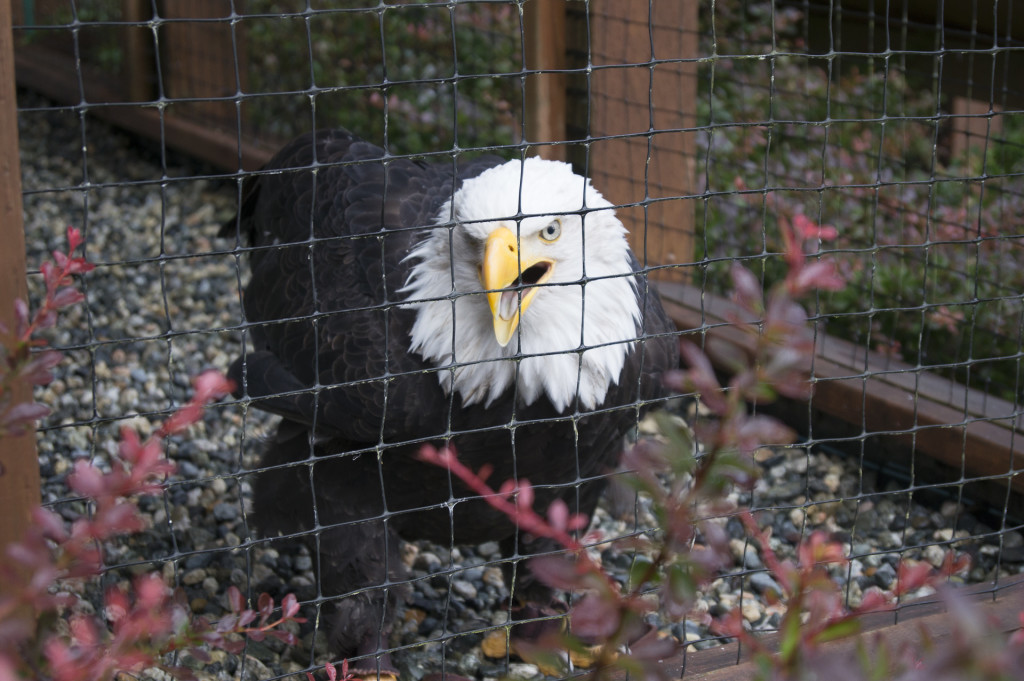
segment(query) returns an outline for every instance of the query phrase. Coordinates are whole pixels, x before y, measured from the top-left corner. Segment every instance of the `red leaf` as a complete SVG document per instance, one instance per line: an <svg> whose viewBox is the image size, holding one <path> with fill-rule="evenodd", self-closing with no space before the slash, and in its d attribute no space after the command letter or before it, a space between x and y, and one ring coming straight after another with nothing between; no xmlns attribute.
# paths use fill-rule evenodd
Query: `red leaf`
<svg viewBox="0 0 1024 681"><path fill-rule="evenodd" d="M259 613L262 619L266 620L272 615L274 607L274 599L269 593L263 592L258 596L257 606Z"/></svg>
<svg viewBox="0 0 1024 681"><path fill-rule="evenodd" d="M27 302L17 297L14 301L14 308L17 327L16 331L18 338L24 340L23 335L30 322L29 323L30 312Z"/></svg>
<svg viewBox="0 0 1024 681"><path fill-rule="evenodd" d="M0 428L13 432L16 427L21 433L33 426L34 422L47 416L51 410L46 406L38 403L30 402L24 402L13 405L6 413L0 415Z"/></svg>
<svg viewBox="0 0 1024 681"><path fill-rule="evenodd" d="M287 631L274 629L267 632L270 636L283 642L288 645L294 645L298 642L298 638L292 633Z"/></svg>
<svg viewBox="0 0 1024 681"><path fill-rule="evenodd" d="M199 402L204 404L222 397L231 393L235 386L233 382L217 370L209 370L202 373L193 380L193 384L195 389L194 401Z"/></svg>
<svg viewBox="0 0 1024 681"><path fill-rule="evenodd" d="M282 604L281 604L283 616L286 618L292 618L299 612L300 606L295 595L290 593L283 597Z"/></svg>
<svg viewBox="0 0 1024 681"><path fill-rule="evenodd" d="M521 509L531 509L535 498L533 489L528 479L522 478L519 483L518 495L516 501L517 506Z"/></svg>
<svg viewBox="0 0 1024 681"><path fill-rule="evenodd" d="M621 620L621 614L615 602L604 599L593 593L589 593L573 606L570 616L573 634L589 640L606 640L612 636L618 628Z"/></svg>
<svg viewBox="0 0 1024 681"><path fill-rule="evenodd" d="M218 644L220 648L229 653L239 655L244 649L244 642L240 641L225 640L224 639Z"/></svg>
<svg viewBox="0 0 1024 681"><path fill-rule="evenodd" d="M586 580L578 568L576 562L564 556L552 555L537 556L529 560L529 568L535 577L543 583L553 588L567 590L584 587Z"/></svg>
<svg viewBox="0 0 1024 681"><path fill-rule="evenodd" d="M764 307L761 283L754 274L738 263L734 263L730 270L734 291L734 298L741 306L750 311L761 314Z"/></svg>
<svg viewBox="0 0 1024 681"><path fill-rule="evenodd" d="M556 529L563 531L567 528L569 516L569 512L567 504L562 499L555 499L548 508L548 519L551 525Z"/></svg>
<svg viewBox="0 0 1024 681"><path fill-rule="evenodd" d="M630 644L630 651L631 657L642 660L661 661L675 654L679 646L677 642L670 637L659 637L656 629L652 629L649 633L645 635L638 640Z"/></svg>
<svg viewBox="0 0 1024 681"><path fill-rule="evenodd" d="M84 300L85 296L77 289L70 286L60 288L51 299L50 304L58 308L68 307Z"/></svg>
<svg viewBox="0 0 1024 681"><path fill-rule="evenodd" d="M68 251L72 252L78 248L83 242L83 238L79 229L69 225L67 228Z"/></svg>
<svg viewBox="0 0 1024 681"><path fill-rule="evenodd" d="M34 385L43 385L47 384L52 380L51 369L61 362L63 355L59 352L50 350L36 354L19 372L22 378Z"/></svg>
<svg viewBox="0 0 1024 681"><path fill-rule="evenodd" d="M106 481L102 472L87 461L81 460L75 463L74 471L68 478L68 485L73 491L82 496L95 498L107 492Z"/></svg>
<svg viewBox="0 0 1024 681"><path fill-rule="evenodd" d="M242 611L245 606L245 602L241 592L236 586L233 585L228 588L227 597L230 611L234 613L238 613Z"/></svg>
<svg viewBox="0 0 1024 681"><path fill-rule="evenodd" d="M898 585L895 591L899 594L905 594L916 590L927 584L931 581L931 567L926 563L922 562L911 565L903 561L899 563L898 576Z"/></svg>

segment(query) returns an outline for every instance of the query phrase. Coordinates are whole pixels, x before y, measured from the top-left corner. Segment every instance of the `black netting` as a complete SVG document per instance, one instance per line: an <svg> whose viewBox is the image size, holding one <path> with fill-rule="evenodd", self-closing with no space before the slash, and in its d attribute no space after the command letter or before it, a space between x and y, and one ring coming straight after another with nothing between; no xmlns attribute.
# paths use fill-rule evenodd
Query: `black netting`
<svg viewBox="0 0 1024 681"><path fill-rule="evenodd" d="M870 586L890 586L899 559L932 561L950 546L973 556L968 581L998 585L1024 568L1020 471L1024 319L1024 85L1024 6L1011 0L918 3L907 0L657 0L390 2L249 0L38 2L14 3L26 241L30 266L61 245L67 224L81 227L94 271L80 281L88 300L65 316L49 340L68 357L38 398L55 409L38 432L44 503L70 518L87 510L63 485L75 460L108 461L123 424L148 432L188 397L190 377L207 367L234 372L241 389L166 448L178 468L159 496L140 501L151 527L106 551L103 583L116 584L149 567L183 588L195 612L222 615L226 588L298 594L308 618L295 648L252 641L241 656L219 657L215 674L295 678L339 655L330 640L357 618L394 624L389 639L356 642L359 652L390 651L404 678L445 670L478 679L542 673L481 644L519 615L506 577L525 571L524 555L549 548L495 529L502 519L467 501L447 472L407 473L410 454L427 441L504 454L490 483L534 472L537 457L562 457L537 480L539 493L589 512L612 467L587 456L651 434L645 412L654 405L691 422L705 413L695 396L662 394L639 369L612 383L612 402L576 400L589 375L574 368L570 404L544 410L528 394L530 362L634 343L647 366L657 366L664 338L689 337L722 362L735 356L728 333L730 267L739 260L771 287L784 273L779 225L801 215L839 231L820 251L837 262L847 288L818 294L808 307L815 328L814 397L771 408L799 432L799 444L758 450L763 477L751 493L731 499L759 510L785 556L815 528L842 540L852 563L840 578L853 605ZM514 355L509 402L481 400L467 410L458 391L438 399L437 387L500 361L471 353L457 330L471 300L450 262L436 274L449 283L413 301L435 300L427 316L454 316L445 351L428 361L411 349L407 257L435 219L450 235L443 255L484 246L458 235L479 216L437 218L444 199L487 167L537 154L569 162L615 206L639 263L638 288L658 288L673 327L641 326L634 337L595 340L583 316L571 344ZM738 520L723 516L738 560L696 603L714 616L752 599L744 614L754 629L773 630L780 619ZM614 577L627 582L635 556L613 541L653 527L645 501L616 492L597 505L595 549ZM531 275L544 286L577 290L580 307L598 306L601 282L635 282L631 273L586 268L572 282L547 284L544 262ZM339 136L261 169L292 138L344 126L370 144L351 152ZM698 617L654 624L695 651L719 644ZM518 240L545 213L521 199L491 205ZM579 193L565 212L593 233L604 214ZM353 271L380 275L380 288L367 292L333 285ZM361 233L339 233L319 227L355 205ZM437 194L420 204L402 199L420 181ZM299 380L279 381L277 359ZM420 413L440 415L429 428L416 421ZM288 219L292 232L261 232ZM33 272L29 288L39 297L42 277ZM575 253L594 256L586 236Z"/></svg>

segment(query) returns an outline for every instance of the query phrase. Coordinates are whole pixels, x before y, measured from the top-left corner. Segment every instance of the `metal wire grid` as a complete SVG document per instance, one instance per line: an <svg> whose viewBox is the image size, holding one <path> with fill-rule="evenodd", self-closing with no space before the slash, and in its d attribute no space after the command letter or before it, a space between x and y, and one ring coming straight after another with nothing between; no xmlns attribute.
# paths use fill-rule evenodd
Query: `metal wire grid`
<svg viewBox="0 0 1024 681"><path fill-rule="evenodd" d="M1008 27L988 45L973 31L958 33L913 19L908 11L867 13L866 26L884 50L847 49L841 24L862 19L861 11L809 2L767 4L750 0L701 4L697 120L699 185L678 195L698 199L699 249L693 258L709 291L721 290L723 266L738 257L757 265L771 278L774 248L769 224L795 209L839 226L854 214L868 224L866 233L853 235L832 251L850 267L857 300L853 307L822 297L816 313L825 330L841 329L864 352L881 349L895 359L901 318L916 320L918 347L906 358L913 372L944 369L965 383L982 374L981 388L1010 400L1012 411L1000 416L1016 424L1020 417L1022 302L1013 264L1019 259L1022 180L1021 92L1006 64L1019 57L1022 42ZM160 281L137 299L159 307L159 322L100 328L94 310L111 303L105 292L92 296L82 326L56 340L84 371L91 396L85 410L70 408L43 430L88 433L79 455L102 457L102 445L131 408L103 398L110 388L110 355L133 353L168 386L167 407L185 397L184 378L199 368L194 357L182 358L175 352L179 342L238 344L239 325L213 325L190 318L186 305L175 305L174 269L214 261L239 278L238 253L190 240L174 221L176 188L240 177L208 169L196 174L160 144L159 176L94 178L90 166L90 148L96 144L88 111L106 103L87 100L72 107L27 106L22 116L60 115L83 150L80 177L48 184L46 179L26 178L27 203L71 195L79 198L80 214L61 218L88 227L110 217L93 213L105 194L160 202L159 221L142 227L162 234L155 247L141 248L124 236L90 244L89 257L104 270L129 269L141 280ZM1011 517L1010 488L1016 469L1012 463L1001 477L1005 498L992 500L986 481L963 470L921 478L922 461L913 459L894 473L905 480L888 493L905 504L934 492L961 501L986 496L998 518L985 536L997 539L1020 527ZM207 488L220 495L243 486L255 447L250 433L232 448L232 472L182 483L171 481L161 503L167 518L176 517ZM815 429L816 419L809 419L807 447L840 446L860 458L862 474L854 493L842 499L855 508L849 527L854 544L859 518L879 493L864 484L872 469L870 451L880 439L863 429L838 437ZM170 552L148 555L146 561L183 567L201 556L227 556L225 543L189 537L169 522ZM307 117L307 103L320 101L322 83L312 89L226 97L236 110L279 99L302 103L296 120L318 120L322 105ZM906 269L970 282L960 298L928 298ZM945 78L944 62L965 58L991 64L986 80ZM432 120L441 132L424 138L428 150L449 155L462 130L448 127L456 117ZM969 99L980 90L990 107L982 114L954 115L948 91L960 85ZM237 403L215 408L210 417L244 425L256 415ZM310 24L314 18L347 16L347 12L302 8L279 20ZM384 140L398 127L396 102L385 97L379 110ZM122 21L50 23L57 33L123 26ZM911 49L897 40L930 29L935 43L930 49ZM339 97L368 97L380 88L377 82L339 87ZM979 322L987 305L1008 320L1003 328L982 330ZM483 76L514 83L511 92L522 94L522 74L504 71ZM902 269L896 283L880 281L892 253ZM983 119L989 123L983 133L957 130L957 124ZM245 572L252 576L251 539L236 534L246 556ZM112 559L108 580L139 561ZM925 160L924 175L914 175L907 157L916 152ZM812 507L811 499L768 509L782 513ZM985 333L1012 348L986 354ZM952 353L933 358L935 347L963 337ZM811 19L827 11L831 27L823 33ZM950 166L957 135L966 161ZM512 138L479 145L516 148L515 124ZM306 32L309 64L316 62L313 33ZM461 81L454 75L423 81L430 86ZM453 4L431 3L427 9L452 15ZM188 95L165 103L201 103L205 98ZM981 272L995 250L1000 259L990 273ZM243 5L235 5L233 18L217 19L226 24L245 14ZM268 11L259 17L272 27L279 16ZM967 40L968 48L949 48L955 38ZM521 116L521 103L509 107L510 116ZM382 16L380 7L354 13ZM157 408L140 416L156 418L164 409ZM909 431L912 439L926 426L914 425ZM75 505L55 494L49 502ZM971 2L977 27L980 4ZM819 104L825 106L824 116L812 116ZM827 49L813 49L827 35ZM801 151L796 142L814 141ZM731 153L746 144L747 154ZM924 139L924 152L912 149Z"/></svg>

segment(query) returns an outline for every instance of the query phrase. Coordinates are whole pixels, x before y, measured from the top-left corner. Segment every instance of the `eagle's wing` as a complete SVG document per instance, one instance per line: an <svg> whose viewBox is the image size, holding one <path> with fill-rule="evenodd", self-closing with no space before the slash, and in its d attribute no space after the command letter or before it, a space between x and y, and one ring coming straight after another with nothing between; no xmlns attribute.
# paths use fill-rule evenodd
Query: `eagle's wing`
<svg viewBox="0 0 1024 681"><path fill-rule="evenodd" d="M239 230L250 242L251 279L245 294L244 307L254 350L235 362L230 373L243 393L258 401L258 407L304 424L320 433L368 443L444 432L448 406L435 372L408 351L414 311L399 308L399 290L406 282L409 265L403 259L426 234L441 204L448 199L461 181L501 161L496 158L481 159L456 170L452 161L430 164L387 158L383 150L341 129L300 137L281 150L260 173L246 179L238 219L225 225L224 233Z"/></svg>
<svg viewBox="0 0 1024 681"><path fill-rule="evenodd" d="M639 341L633 355L627 362L636 366L639 374L639 399L644 401L665 397L667 391L664 385L664 372L679 368L679 343L678 328L663 308L656 286L645 277L638 274L636 286L641 319L637 329L637 337ZM631 265L634 272L640 273L644 269L631 251Z"/></svg>

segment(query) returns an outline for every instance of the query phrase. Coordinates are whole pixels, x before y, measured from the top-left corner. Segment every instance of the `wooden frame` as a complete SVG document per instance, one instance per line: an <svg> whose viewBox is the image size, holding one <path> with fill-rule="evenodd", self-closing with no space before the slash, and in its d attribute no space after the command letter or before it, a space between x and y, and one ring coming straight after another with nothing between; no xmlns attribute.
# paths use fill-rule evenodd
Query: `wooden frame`
<svg viewBox="0 0 1024 681"><path fill-rule="evenodd" d="M13 303L15 299L27 299L25 248L22 209L22 188L19 156L16 93L14 68L11 5L0 0L0 240L4 244L0 251L0 321L12 334L15 329ZM40 480L34 431L18 437L5 437L0 452L0 497L4 504L4 511L0 515L0 557L9 544L22 538L31 521L30 513L40 502ZM15 401L31 400L30 391L19 391L12 396ZM0 580L0 594L6 587L7 581Z"/></svg>

